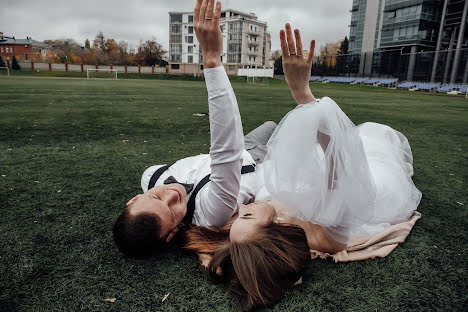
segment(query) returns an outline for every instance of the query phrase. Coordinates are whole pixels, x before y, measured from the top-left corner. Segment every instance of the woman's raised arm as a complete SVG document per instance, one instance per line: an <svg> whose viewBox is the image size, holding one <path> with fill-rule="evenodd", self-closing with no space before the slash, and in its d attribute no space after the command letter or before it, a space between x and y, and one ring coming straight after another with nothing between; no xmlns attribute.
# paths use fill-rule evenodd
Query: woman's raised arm
<svg viewBox="0 0 468 312"><path fill-rule="evenodd" d="M281 30L280 35L282 54L282 58L283 70L288 84L291 90L293 96L298 104L306 104L316 101L310 89L309 83L310 79L312 62L315 50L315 40L311 40L309 54L307 58L304 59L301 35L299 30L295 29L294 34L296 42L294 42L293 34L290 23L285 25L285 30Z"/></svg>

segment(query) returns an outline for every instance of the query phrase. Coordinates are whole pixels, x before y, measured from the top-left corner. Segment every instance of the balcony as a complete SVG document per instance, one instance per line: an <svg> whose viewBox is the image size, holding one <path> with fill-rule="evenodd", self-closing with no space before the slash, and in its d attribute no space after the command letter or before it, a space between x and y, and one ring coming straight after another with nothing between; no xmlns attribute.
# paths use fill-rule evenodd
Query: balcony
<svg viewBox="0 0 468 312"><path fill-rule="evenodd" d="M250 56L259 56L260 54L260 52L258 51L248 50L248 53L246 53Z"/></svg>
<svg viewBox="0 0 468 312"><path fill-rule="evenodd" d="M258 30L252 29L249 28L248 33L251 35L256 35L256 36L260 35L260 32Z"/></svg>
<svg viewBox="0 0 468 312"><path fill-rule="evenodd" d="M253 46L257 46L261 43L258 41L252 40L248 40L248 44Z"/></svg>

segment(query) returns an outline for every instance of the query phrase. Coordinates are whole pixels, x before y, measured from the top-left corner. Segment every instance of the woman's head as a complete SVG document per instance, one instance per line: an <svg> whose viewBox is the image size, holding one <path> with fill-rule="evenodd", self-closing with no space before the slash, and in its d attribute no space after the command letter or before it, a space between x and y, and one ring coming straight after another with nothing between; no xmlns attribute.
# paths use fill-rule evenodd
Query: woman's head
<svg viewBox="0 0 468 312"><path fill-rule="evenodd" d="M273 222L276 216L276 212L273 206L265 202L257 201L248 205L241 205L239 208L238 218L233 222L230 231L229 237L231 242L241 242L247 239L252 235L262 226L269 224Z"/></svg>
<svg viewBox="0 0 468 312"><path fill-rule="evenodd" d="M270 306L283 297L287 290L291 289L300 278L310 259L309 248L304 230L297 225L279 224L270 221L266 224L255 226L255 231L250 233L246 238L235 242L228 242L216 251L208 267L208 274L215 281L227 283L232 291L241 298L245 299L245 303L248 310L261 306Z"/></svg>

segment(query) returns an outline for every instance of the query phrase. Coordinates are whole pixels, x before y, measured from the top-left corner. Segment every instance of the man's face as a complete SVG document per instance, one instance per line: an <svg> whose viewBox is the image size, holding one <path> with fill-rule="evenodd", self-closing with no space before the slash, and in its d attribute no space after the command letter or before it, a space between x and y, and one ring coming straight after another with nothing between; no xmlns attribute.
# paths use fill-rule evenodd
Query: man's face
<svg viewBox="0 0 468 312"><path fill-rule="evenodd" d="M143 194L138 195L128 202L127 205L131 215L137 215L141 213L151 213L157 215L161 220L161 237L163 237L175 230L177 230L177 226L181 223L187 212L187 204L185 188L179 184L168 184L170 185L157 186L149 190ZM167 241L173 237L171 236Z"/></svg>

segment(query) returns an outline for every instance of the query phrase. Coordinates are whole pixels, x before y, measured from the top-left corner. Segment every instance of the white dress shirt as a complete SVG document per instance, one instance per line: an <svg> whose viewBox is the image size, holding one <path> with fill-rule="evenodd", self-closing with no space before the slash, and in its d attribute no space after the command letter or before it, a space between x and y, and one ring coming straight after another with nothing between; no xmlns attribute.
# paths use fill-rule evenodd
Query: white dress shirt
<svg viewBox="0 0 468 312"><path fill-rule="evenodd" d="M228 77L223 66L204 70L205 79L208 92L210 126L211 138L210 155L200 155L179 160L163 173L156 183L156 186L162 185L169 176L174 176L180 183L193 183L197 185L206 175L211 174L211 181L202 188L195 199L195 210L192 222L197 225L209 227L222 227L237 210L240 204L247 204L253 201L263 185L263 174L257 174L261 166L257 166L256 172L241 175L241 166L255 164L253 158L244 148L244 140L242 124L236 98ZM160 166L152 166L144 172L141 181L141 185L144 192L148 191L148 185L152 175Z"/></svg>

